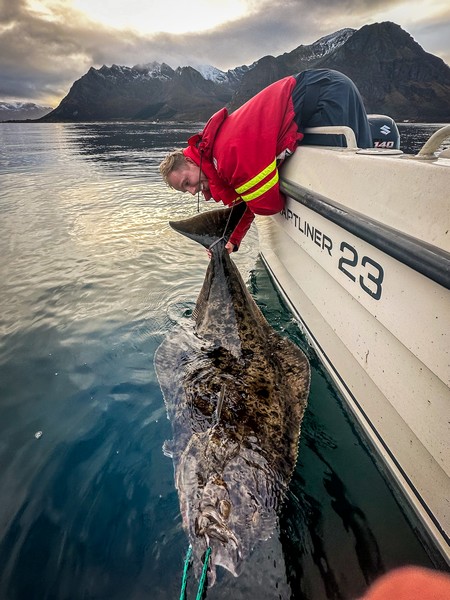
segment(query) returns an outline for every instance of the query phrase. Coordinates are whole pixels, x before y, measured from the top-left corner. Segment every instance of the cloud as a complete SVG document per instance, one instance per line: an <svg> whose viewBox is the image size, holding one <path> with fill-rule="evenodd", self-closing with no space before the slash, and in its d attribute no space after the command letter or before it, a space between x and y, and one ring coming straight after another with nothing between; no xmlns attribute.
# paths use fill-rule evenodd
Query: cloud
<svg viewBox="0 0 450 600"><path fill-rule="evenodd" d="M440 57L450 66L450 49L448 40L450 39L450 20L449 16L450 10L450 4L447 12L425 20L411 26L408 31L417 42L427 51Z"/></svg>
<svg viewBox="0 0 450 600"><path fill-rule="evenodd" d="M92 21L62 0L52 2L52 12L31 10L25 0L0 0L0 99L27 99L55 105L67 94L72 83L86 73L91 66L98 68L104 64L131 65L155 61L165 62L174 67L190 63L208 63L225 70L244 64L249 64L267 54L278 55L292 50L301 44L309 44L321 37L344 27L358 28L373 21L373 15L391 14L395 8L404 5L405 0L347 0L337 3L330 0L248 0L249 12L247 16L209 31L179 35L163 33L152 35L143 35L131 30L117 30ZM398 21L428 51L443 56L447 50L449 37L450 9L443 8L438 14L408 26ZM408 13L414 13L410 6L417 0L410 0Z"/></svg>

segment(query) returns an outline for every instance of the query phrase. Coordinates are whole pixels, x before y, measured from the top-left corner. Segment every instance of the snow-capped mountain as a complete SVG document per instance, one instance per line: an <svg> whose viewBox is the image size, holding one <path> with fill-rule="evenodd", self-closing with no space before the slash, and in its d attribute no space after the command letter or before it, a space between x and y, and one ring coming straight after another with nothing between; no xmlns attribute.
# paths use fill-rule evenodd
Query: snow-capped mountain
<svg viewBox="0 0 450 600"><path fill-rule="evenodd" d="M356 29L345 28L321 38L309 46L312 53L312 58L320 58L330 53L339 48L355 33Z"/></svg>
<svg viewBox="0 0 450 600"><path fill-rule="evenodd" d="M92 68L76 82L57 108L44 118L45 121L82 121L126 119L204 122L215 112L225 106L232 112L266 86L283 77L311 68L324 68L335 69L348 75L356 84L362 95L368 112L388 114L394 118L426 121L447 120L450 109L450 69L442 60L427 53L397 24L386 22L365 26L358 30L347 28L321 38L312 44L300 46L279 56L265 56L249 66L244 65L225 72L213 66L201 64L172 68L167 63L149 62L130 67L115 65Z"/></svg>
<svg viewBox="0 0 450 600"><path fill-rule="evenodd" d="M197 70L204 78L204 79L212 81L216 83L221 83L228 82L228 78L227 73L213 66L204 64L200 65L192 64L188 66L190 66Z"/></svg>
<svg viewBox="0 0 450 600"><path fill-rule="evenodd" d="M255 63L249 66L243 65L227 71L223 71L211 65L201 64L194 64L194 63L188 66L190 66L196 70L202 75L204 79L211 81L218 84L229 84L233 85L239 82L244 74L248 71L252 69Z"/></svg>
<svg viewBox="0 0 450 600"><path fill-rule="evenodd" d="M156 79L171 79L175 73L180 73L183 68L189 67L194 69L201 74L205 80L218 84L233 84L241 80L243 74L253 67L253 65L248 66L244 65L225 72L212 65L206 64L198 64L193 62L173 69L168 65L164 63L161 64L154 61L149 63L135 65L130 69L126 67L114 67L125 69L137 71L141 76Z"/></svg>
<svg viewBox="0 0 450 600"><path fill-rule="evenodd" d="M170 66L165 63L159 63L153 60L153 62L142 64L138 64L132 67L131 70L137 72L141 77L145 77L151 79L157 79L164 80L171 79L174 74L174 70Z"/></svg>
<svg viewBox="0 0 450 600"><path fill-rule="evenodd" d="M52 107L43 106L30 102L13 101L9 102L4 101L0 101L0 121L13 120L37 119L47 114L53 110Z"/></svg>

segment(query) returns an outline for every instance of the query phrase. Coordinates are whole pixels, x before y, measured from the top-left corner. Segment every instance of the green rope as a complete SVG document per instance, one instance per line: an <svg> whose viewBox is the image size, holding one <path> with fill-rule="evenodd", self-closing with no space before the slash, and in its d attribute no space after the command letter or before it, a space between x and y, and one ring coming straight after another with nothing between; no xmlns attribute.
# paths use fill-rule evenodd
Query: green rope
<svg viewBox="0 0 450 600"><path fill-rule="evenodd" d="M197 593L196 600L201 600L203 594L209 559L211 553L211 549L212 548L208 547L205 553L202 572ZM186 555L183 573L182 583L180 595L180 600L185 600L186 595L187 577L190 562L192 555L192 545L190 544Z"/></svg>
<svg viewBox="0 0 450 600"><path fill-rule="evenodd" d="M208 545L208 547L205 554L202 573L199 584L196 600L201 600L203 593L204 587L207 571L209 560L209 558L211 553L211 549Z"/></svg>
<svg viewBox="0 0 450 600"><path fill-rule="evenodd" d="M183 576L181 589L180 596L180 600L184 600L185 598L186 593L187 577L189 565L192 554L192 545L190 544L186 555L183 573Z"/></svg>

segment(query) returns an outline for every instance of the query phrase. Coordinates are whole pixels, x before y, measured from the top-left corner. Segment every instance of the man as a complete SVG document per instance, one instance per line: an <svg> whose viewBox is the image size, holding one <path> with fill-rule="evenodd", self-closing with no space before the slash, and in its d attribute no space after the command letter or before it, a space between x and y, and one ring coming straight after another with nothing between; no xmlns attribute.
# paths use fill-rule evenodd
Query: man
<svg viewBox="0 0 450 600"><path fill-rule="evenodd" d="M352 81L341 73L327 69L305 70L295 76L288 76L268 86L231 114L224 108L212 116L201 133L193 136L188 141L188 147L171 153L160 165L160 171L167 184L175 190L197 194L201 191L206 200L213 199L228 206L244 201L248 206L226 245L228 252L236 251L256 215L272 215L282 210L285 200L279 188L278 168L282 161L294 152L299 142L338 146L343 145L341 136L304 136L304 128L329 125L345 125L353 128L359 148L372 147L370 128L360 94Z"/></svg>

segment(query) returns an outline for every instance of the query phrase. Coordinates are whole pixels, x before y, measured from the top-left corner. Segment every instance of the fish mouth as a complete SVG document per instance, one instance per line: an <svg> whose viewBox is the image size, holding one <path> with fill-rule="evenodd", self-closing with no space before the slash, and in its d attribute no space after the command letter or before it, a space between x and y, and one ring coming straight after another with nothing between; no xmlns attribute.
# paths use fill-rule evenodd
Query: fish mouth
<svg viewBox="0 0 450 600"><path fill-rule="evenodd" d="M208 568L208 586L212 588L217 578L216 567L220 566L226 569L235 577L239 575L242 558L241 546L236 536L229 527L225 521L224 517L213 507L208 507L203 509L201 513L197 518L195 522L195 532L198 538L203 538L205 546L211 548L211 556Z"/></svg>
<svg viewBox="0 0 450 600"><path fill-rule="evenodd" d="M205 537L208 546L210 545L209 540L217 540L223 544L227 544L231 543L239 553L239 542L235 535L228 526L223 516L213 507L205 507L197 519L195 525L195 531L196 535Z"/></svg>
<svg viewBox="0 0 450 600"><path fill-rule="evenodd" d="M204 537L207 546L212 546L214 540L227 547L232 553L236 552L236 556L239 558L241 554L239 541L235 535L228 526L223 516L213 507L208 507L203 509L201 513L197 518L195 522L195 534L199 537Z"/></svg>

